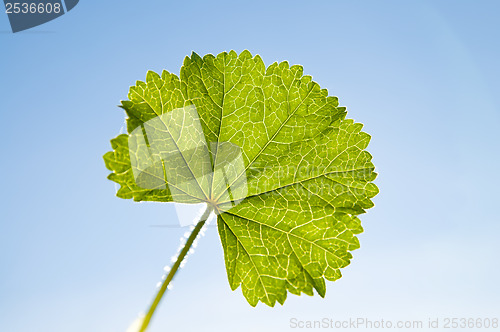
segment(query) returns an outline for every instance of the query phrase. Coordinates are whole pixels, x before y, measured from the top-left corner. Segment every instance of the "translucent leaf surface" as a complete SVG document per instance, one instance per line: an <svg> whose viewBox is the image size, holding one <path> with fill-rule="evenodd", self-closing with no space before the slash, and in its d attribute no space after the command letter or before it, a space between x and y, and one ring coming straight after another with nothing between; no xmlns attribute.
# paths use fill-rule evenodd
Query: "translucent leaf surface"
<svg viewBox="0 0 500 332"><path fill-rule="evenodd" d="M129 135L121 135L111 141L113 150L104 156L107 168L112 171L108 178L121 186L116 196L142 201L197 203L206 202L212 205L218 214L218 228L224 252L229 283L233 290L240 286L249 303L254 306L260 301L271 306L285 301L288 292L326 295L325 279L332 281L341 277L340 269L348 265L352 257L350 252L360 246L356 236L362 229L358 216L374 205L371 200L379 191L372 182L376 176L370 154L365 151L370 139L369 135L361 131L362 125L346 118L346 108L339 107L337 98L331 96L308 76L304 76L302 66L290 66L287 62L275 63L266 68L261 58L245 51L238 55L233 51L201 57L194 53L185 59L179 77L165 71L160 75L149 71L145 82L137 82L122 105L128 115L127 124ZM176 111L195 109L197 124L190 125L190 134L168 129ZM145 155L137 147L141 145L149 150ZM143 178L137 175L138 168L145 174ZM140 141L143 134L149 141ZM180 153L165 153L177 149ZM180 142L173 148L173 141Z"/></svg>

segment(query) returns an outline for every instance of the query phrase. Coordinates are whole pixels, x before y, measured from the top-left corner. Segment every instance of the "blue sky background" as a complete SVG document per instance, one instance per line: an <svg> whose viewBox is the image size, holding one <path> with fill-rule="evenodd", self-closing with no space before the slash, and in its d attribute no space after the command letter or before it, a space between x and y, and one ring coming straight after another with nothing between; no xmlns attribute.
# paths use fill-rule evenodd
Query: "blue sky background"
<svg viewBox="0 0 500 332"><path fill-rule="evenodd" d="M500 317L499 206L500 74L499 1L256 1L241 3L230 1L148 1L83 1L68 14L42 26L12 35L6 14L0 12L0 140L2 187L0 194L0 332L124 332L137 315L149 305L162 272L186 229L149 227L154 224L177 224L174 208L167 204L140 204L116 198L114 184L107 180L102 155L110 149L109 140L119 133L125 116L117 106L135 80L143 80L147 70L179 72L184 57L194 51L202 55L232 49L260 54L267 64L284 60L304 66L304 70L348 108L348 116L365 124L365 130L373 136L369 149L379 172L377 183L381 191L375 200L376 207L361 218L366 231L360 236L361 246L341 280L328 284L327 298L290 296L283 307L249 306L239 290L231 292L226 278L221 246L216 229L210 229L166 296L149 331L288 331L290 318L317 320L325 317L340 320L359 317L390 320L422 320L451 317Z"/></svg>

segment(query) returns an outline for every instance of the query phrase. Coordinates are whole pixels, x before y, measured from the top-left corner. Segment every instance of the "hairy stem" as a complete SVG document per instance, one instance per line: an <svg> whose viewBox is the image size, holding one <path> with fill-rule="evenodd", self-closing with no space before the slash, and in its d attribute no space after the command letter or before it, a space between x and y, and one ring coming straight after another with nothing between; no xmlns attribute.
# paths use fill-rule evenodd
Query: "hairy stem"
<svg viewBox="0 0 500 332"><path fill-rule="evenodd" d="M151 305L143 321L139 332L144 332L147 328L156 309L163 296L166 291L169 284L178 270L182 261L185 257L193 243L209 216L212 211L211 207L207 205L207 208L191 233L180 253L178 257L161 286L156 295L154 300Z"/></svg>

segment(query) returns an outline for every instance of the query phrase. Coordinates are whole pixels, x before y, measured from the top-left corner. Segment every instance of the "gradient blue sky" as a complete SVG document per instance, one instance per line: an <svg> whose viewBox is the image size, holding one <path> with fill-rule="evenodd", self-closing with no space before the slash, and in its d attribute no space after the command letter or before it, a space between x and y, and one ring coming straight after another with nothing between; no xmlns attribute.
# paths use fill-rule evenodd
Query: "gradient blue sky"
<svg viewBox="0 0 500 332"><path fill-rule="evenodd" d="M262 56L266 64L283 60L300 65L348 109L348 116L365 124L365 130L373 136L369 149L379 172L377 183L381 191L375 200L376 207L361 218L366 231L360 236L361 246L341 280L328 284L327 298L290 296L283 307L249 306L239 291L231 292L226 278L221 246L215 229L209 230L185 268L181 270L152 324L150 331L289 331L289 319L353 318L426 320L430 317L498 317L500 312L499 218L498 213L500 118L500 61L500 1L257 1L238 3L231 1L129 1L111 2L82 0L70 13L42 26L12 35L6 14L0 12L0 78L1 154L0 172L2 176L0 238L0 332L124 332L135 317L149 305L162 271L186 229L149 227L153 224L177 224L174 208L166 204L140 204L116 198L114 184L107 180L102 156L123 125L124 114L116 105L126 97L129 85L144 78L147 70L178 72L184 57L192 51L202 54L247 49Z"/></svg>

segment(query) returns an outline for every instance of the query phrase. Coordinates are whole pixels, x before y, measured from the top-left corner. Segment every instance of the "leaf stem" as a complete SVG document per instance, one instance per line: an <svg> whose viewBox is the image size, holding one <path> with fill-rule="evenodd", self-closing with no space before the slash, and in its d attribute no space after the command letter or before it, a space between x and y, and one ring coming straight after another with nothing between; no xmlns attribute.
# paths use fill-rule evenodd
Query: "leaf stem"
<svg viewBox="0 0 500 332"><path fill-rule="evenodd" d="M168 274L166 278L163 282L154 299L145 317L144 318L141 326L139 332L144 332L147 328L157 307L166 291L169 284L178 270L181 264L192 245L194 241L197 237L201 229L204 225L209 216L213 209L210 205L209 205L203 214L188 238L177 259Z"/></svg>

